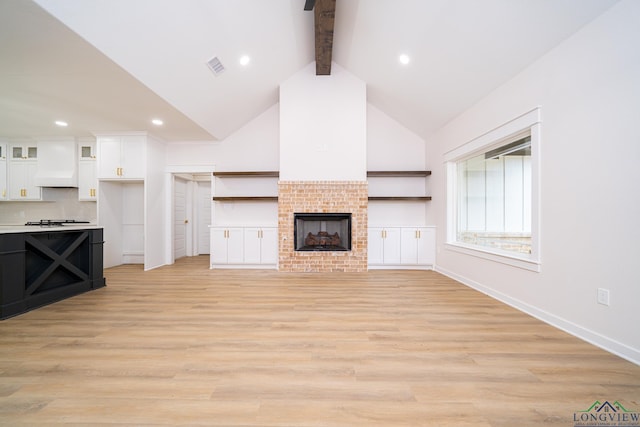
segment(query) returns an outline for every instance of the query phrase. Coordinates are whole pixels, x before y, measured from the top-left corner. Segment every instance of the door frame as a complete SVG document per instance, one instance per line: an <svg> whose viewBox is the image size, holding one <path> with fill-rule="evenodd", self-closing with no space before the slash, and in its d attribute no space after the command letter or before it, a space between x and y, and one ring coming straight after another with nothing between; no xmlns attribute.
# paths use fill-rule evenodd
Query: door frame
<svg viewBox="0 0 640 427"><path fill-rule="evenodd" d="M173 210L174 200L174 186L175 176L178 175L184 178L184 175L195 174L212 174L215 170L215 166L211 165L204 165L184 166L177 165L173 166L167 166L165 176L166 201L165 210L165 216L166 220L165 227L165 238L168 243L165 249L165 260L166 264L175 264L174 249L174 214ZM193 236L188 240L191 248L187 247L187 256L198 255L198 249L194 244ZM187 189L187 193L193 193L193 186L189 185ZM194 219L189 217L190 224L194 224ZM193 202L194 198L192 195L187 197ZM187 210L191 209L193 218L193 209L188 207ZM192 178L191 183L196 182ZM195 234L191 231L190 235Z"/></svg>

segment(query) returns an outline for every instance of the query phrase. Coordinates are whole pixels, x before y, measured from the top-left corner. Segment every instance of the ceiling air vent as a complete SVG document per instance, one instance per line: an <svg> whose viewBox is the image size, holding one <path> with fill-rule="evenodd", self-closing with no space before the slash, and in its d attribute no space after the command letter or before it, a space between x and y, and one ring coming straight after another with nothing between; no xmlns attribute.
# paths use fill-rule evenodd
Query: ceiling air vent
<svg viewBox="0 0 640 427"><path fill-rule="evenodd" d="M207 63L208 66L216 76L222 73L225 69L223 65L217 57L213 57L215 58L210 59Z"/></svg>

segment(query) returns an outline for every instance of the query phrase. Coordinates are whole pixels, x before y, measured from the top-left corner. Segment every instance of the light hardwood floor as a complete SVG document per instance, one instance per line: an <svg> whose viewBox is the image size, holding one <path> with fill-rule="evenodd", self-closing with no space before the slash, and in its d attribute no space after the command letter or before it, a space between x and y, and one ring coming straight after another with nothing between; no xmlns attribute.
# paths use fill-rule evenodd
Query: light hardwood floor
<svg viewBox="0 0 640 427"><path fill-rule="evenodd" d="M573 426L574 412L585 410L597 400L621 401L626 407L640 411L640 367L573 337L434 272L406 271L375 271L359 274L295 274L270 271L208 270L208 257L183 258L174 265L143 273L141 266L122 266L106 270L107 287L0 322L0 425L114 425L337 426Z"/></svg>

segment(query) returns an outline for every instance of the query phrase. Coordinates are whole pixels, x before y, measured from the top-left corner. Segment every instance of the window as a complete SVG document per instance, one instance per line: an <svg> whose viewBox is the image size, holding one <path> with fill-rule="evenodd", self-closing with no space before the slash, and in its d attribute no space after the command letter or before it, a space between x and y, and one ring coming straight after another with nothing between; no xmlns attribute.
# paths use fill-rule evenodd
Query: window
<svg viewBox="0 0 640 427"><path fill-rule="evenodd" d="M446 154L448 169L448 248L538 271L539 267L538 232L538 193L539 109L536 109Z"/></svg>

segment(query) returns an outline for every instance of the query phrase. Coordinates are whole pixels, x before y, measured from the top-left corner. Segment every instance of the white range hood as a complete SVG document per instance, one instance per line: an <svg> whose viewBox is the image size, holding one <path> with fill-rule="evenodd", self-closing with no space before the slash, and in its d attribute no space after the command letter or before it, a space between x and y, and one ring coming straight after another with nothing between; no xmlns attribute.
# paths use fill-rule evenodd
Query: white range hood
<svg viewBox="0 0 640 427"><path fill-rule="evenodd" d="M46 140L38 141L37 168L37 172L34 178L34 185L42 187L78 187L78 174L77 149L75 139L66 139L64 140Z"/></svg>

